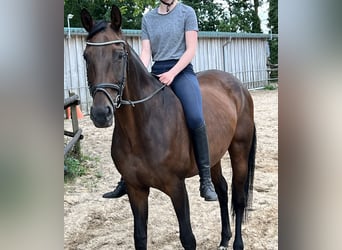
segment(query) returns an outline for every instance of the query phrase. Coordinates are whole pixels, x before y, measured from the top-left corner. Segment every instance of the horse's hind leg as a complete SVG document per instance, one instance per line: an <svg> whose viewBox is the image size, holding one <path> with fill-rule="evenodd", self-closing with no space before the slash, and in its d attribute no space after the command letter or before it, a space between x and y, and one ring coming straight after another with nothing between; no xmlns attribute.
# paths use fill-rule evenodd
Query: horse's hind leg
<svg viewBox="0 0 342 250"><path fill-rule="evenodd" d="M245 187L245 183L247 180L247 175L248 173L246 155L244 151L245 149L238 143L233 144L230 148L230 153L232 166L233 170L232 185L232 205L235 216L235 237L233 247L234 250L239 250L244 248L243 243L241 232L241 226L243 219L244 212L246 205Z"/></svg>
<svg viewBox="0 0 342 250"><path fill-rule="evenodd" d="M167 194L170 196L176 213L179 225L180 233L180 239L183 246L185 250L196 250L196 241L194 235L192 231L190 220L190 213L188 196L184 180L179 180L178 183L172 183L171 190L168 190Z"/></svg>
<svg viewBox="0 0 342 250"><path fill-rule="evenodd" d="M228 243L232 235L229 218L228 199L228 188L227 183L223 175L222 174L221 162L218 162L211 170L211 175L213 183L214 184L216 193L217 193L220 206L221 218L221 227L222 225L221 234L221 241L219 246L220 248L218 249L227 249L228 247Z"/></svg>
<svg viewBox="0 0 342 250"><path fill-rule="evenodd" d="M254 128L251 130L246 130L240 133L237 131L229 148L230 157L233 171L232 184L232 204L235 216L235 237L233 247L234 250L242 250L244 247L241 232L241 227L247 205L249 189L251 189L252 185L251 183L253 179L254 168L254 156L255 152L254 148L255 142L255 132ZM253 159L253 163L252 164L251 159ZM250 156L253 154L253 157Z"/></svg>

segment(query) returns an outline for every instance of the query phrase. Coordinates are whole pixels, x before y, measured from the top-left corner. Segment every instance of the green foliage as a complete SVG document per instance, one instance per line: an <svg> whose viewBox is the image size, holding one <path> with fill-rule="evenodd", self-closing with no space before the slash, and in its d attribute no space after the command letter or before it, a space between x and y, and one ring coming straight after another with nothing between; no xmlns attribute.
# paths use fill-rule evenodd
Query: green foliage
<svg viewBox="0 0 342 250"><path fill-rule="evenodd" d="M270 63L273 64L278 64L278 39L271 39L273 40L269 40L270 54Z"/></svg>
<svg viewBox="0 0 342 250"><path fill-rule="evenodd" d="M272 33L277 34L278 34L278 0L268 0L269 2L269 11L268 26L272 31Z"/></svg>
<svg viewBox="0 0 342 250"><path fill-rule="evenodd" d="M267 90L276 90L277 88L275 85L269 84L265 86L264 89Z"/></svg>
<svg viewBox="0 0 342 250"><path fill-rule="evenodd" d="M111 8L113 4L117 5L120 9L122 13L123 20L122 27L125 29L141 29L141 24L142 16L146 8L149 9L155 6L158 1L152 0L143 0L137 1L129 0L123 1L125 0L64 0L64 27L67 27L67 14L73 14L74 16L70 21L70 27L82 27L80 15L81 9L86 8L90 12L94 20L100 20L104 19L108 21L110 20L110 14Z"/></svg>
<svg viewBox="0 0 342 250"><path fill-rule="evenodd" d="M182 2L192 7L195 11L198 19L199 29L202 31L225 31L222 29L225 29L225 25L228 21L228 13L227 11L223 9L222 4L218 3L214 3L214 1L212 0L205 1L187 0L183 0Z"/></svg>
<svg viewBox="0 0 342 250"><path fill-rule="evenodd" d="M268 22L269 20L268 26L271 30L272 34L278 34L278 0L268 0L270 1L269 10L269 15ZM269 60L270 64L278 64L278 39L273 39L269 41L270 53L270 58ZM277 78L278 76L278 72L272 72L271 75L272 78Z"/></svg>
<svg viewBox="0 0 342 250"><path fill-rule="evenodd" d="M254 3L252 9L252 10L251 26L252 26L251 32L254 33L261 33L261 23L260 19L258 15L258 9L260 5L259 0L253 0Z"/></svg>
<svg viewBox="0 0 342 250"><path fill-rule="evenodd" d="M199 29L203 31L210 31L233 32L253 32L257 33L261 32L260 21L257 11L257 7L259 6L259 1L255 0L253 1L257 3L255 7L247 1L235 0L227 0L228 8L224 8L222 3L218 3L213 0L202 1L190 0L183 0L182 2L194 8L198 18L199 25Z"/></svg>
<svg viewBox="0 0 342 250"><path fill-rule="evenodd" d="M258 18L257 13L253 7L253 5L247 1L235 0L227 0L229 12L230 19L229 20L229 32L261 32L260 23L259 16Z"/></svg>
<svg viewBox="0 0 342 250"><path fill-rule="evenodd" d="M273 34L278 34L278 0L268 0L270 1L269 10L268 26ZM274 64L278 64L278 39L271 39L269 43L271 55L270 56L270 63Z"/></svg>
<svg viewBox="0 0 342 250"><path fill-rule="evenodd" d="M65 164L64 171L64 181L66 182L74 180L77 176L82 176L88 173L90 167L95 164L98 160L95 158L91 158L91 157L80 154L81 155L77 155L72 152L67 155L67 156L64 161L64 166Z"/></svg>
<svg viewBox="0 0 342 250"><path fill-rule="evenodd" d="M225 6L221 3L214 2L213 0L207 1L183 0L182 2L191 6L195 9L198 18L199 26L200 30L205 31L237 32L252 32L257 33L261 32L260 21L257 10L258 10L259 4L259 0L254 0L254 5L247 1L235 0L226 0L228 8L222 7Z"/></svg>
<svg viewBox="0 0 342 250"><path fill-rule="evenodd" d="M65 177L69 177L73 178L77 176L81 176L85 174L86 173L86 169L82 166L79 159L73 157L69 157L64 160L65 167L66 173Z"/></svg>
<svg viewBox="0 0 342 250"><path fill-rule="evenodd" d="M233 0L225 0L228 4L228 9L223 7L222 3L218 3L213 0L198 1L194 0L183 0L182 2L194 8L198 18L199 28L202 31L242 32L261 32L259 16L257 14L257 8L259 4L259 0L254 0L254 5L247 1ZM141 29L141 25L142 17L144 12L157 6L160 1L156 0L139 0L137 1L129 0L64 0L64 26L67 27L67 14L72 14L75 16L70 21L70 27L82 27L80 16L81 9L86 8L92 15L95 20L104 19L110 21L110 11L113 4L117 5L120 9L122 13L123 19L122 27L125 29Z"/></svg>

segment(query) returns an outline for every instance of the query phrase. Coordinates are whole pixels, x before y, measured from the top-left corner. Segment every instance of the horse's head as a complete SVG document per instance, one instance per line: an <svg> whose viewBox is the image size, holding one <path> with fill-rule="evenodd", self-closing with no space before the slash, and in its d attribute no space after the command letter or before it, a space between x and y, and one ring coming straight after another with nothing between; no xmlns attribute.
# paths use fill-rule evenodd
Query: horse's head
<svg viewBox="0 0 342 250"><path fill-rule="evenodd" d="M93 104L91 108L90 115L93 122L96 127L107 127L112 126L115 109L119 107L121 103L121 99L126 78L127 56L127 47L122 35L121 28L121 23L122 19L120 11L118 7L113 5L111 12L111 22L109 23L102 21L95 23L86 8L81 11L81 18L83 26L88 32L87 43L84 53L84 58L86 62L86 66L89 90L93 98Z"/></svg>

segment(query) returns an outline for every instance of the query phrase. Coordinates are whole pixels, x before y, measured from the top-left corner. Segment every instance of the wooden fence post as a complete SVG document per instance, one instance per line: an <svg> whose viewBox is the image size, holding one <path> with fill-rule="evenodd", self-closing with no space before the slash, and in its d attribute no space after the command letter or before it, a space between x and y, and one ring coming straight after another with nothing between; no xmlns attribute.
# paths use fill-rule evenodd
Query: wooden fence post
<svg viewBox="0 0 342 250"><path fill-rule="evenodd" d="M78 96L73 93L69 92L69 98L65 99L64 102L64 110L68 109L69 107L71 111L72 127L72 132L68 131L64 131L64 135L71 137L72 137L71 141L65 146L64 151L64 156L65 158L67 154L74 146L74 151L77 157L80 157L81 152L80 141L82 138L83 140L82 130L79 128L78 119L76 107L80 104L80 100Z"/></svg>

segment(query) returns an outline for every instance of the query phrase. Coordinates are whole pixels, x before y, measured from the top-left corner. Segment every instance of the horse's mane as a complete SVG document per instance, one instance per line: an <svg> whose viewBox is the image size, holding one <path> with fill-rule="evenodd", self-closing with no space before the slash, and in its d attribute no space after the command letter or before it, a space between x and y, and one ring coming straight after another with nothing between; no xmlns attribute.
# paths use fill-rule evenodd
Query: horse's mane
<svg viewBox="0 0 342 250"><path fill-rule="evenodd" d="M87 40L91 39L91 38L99 32L105 30L107 28L108 22L104 20L99 20L101 21L96 21L93 27L89 33L87 37Z"/></svg>

